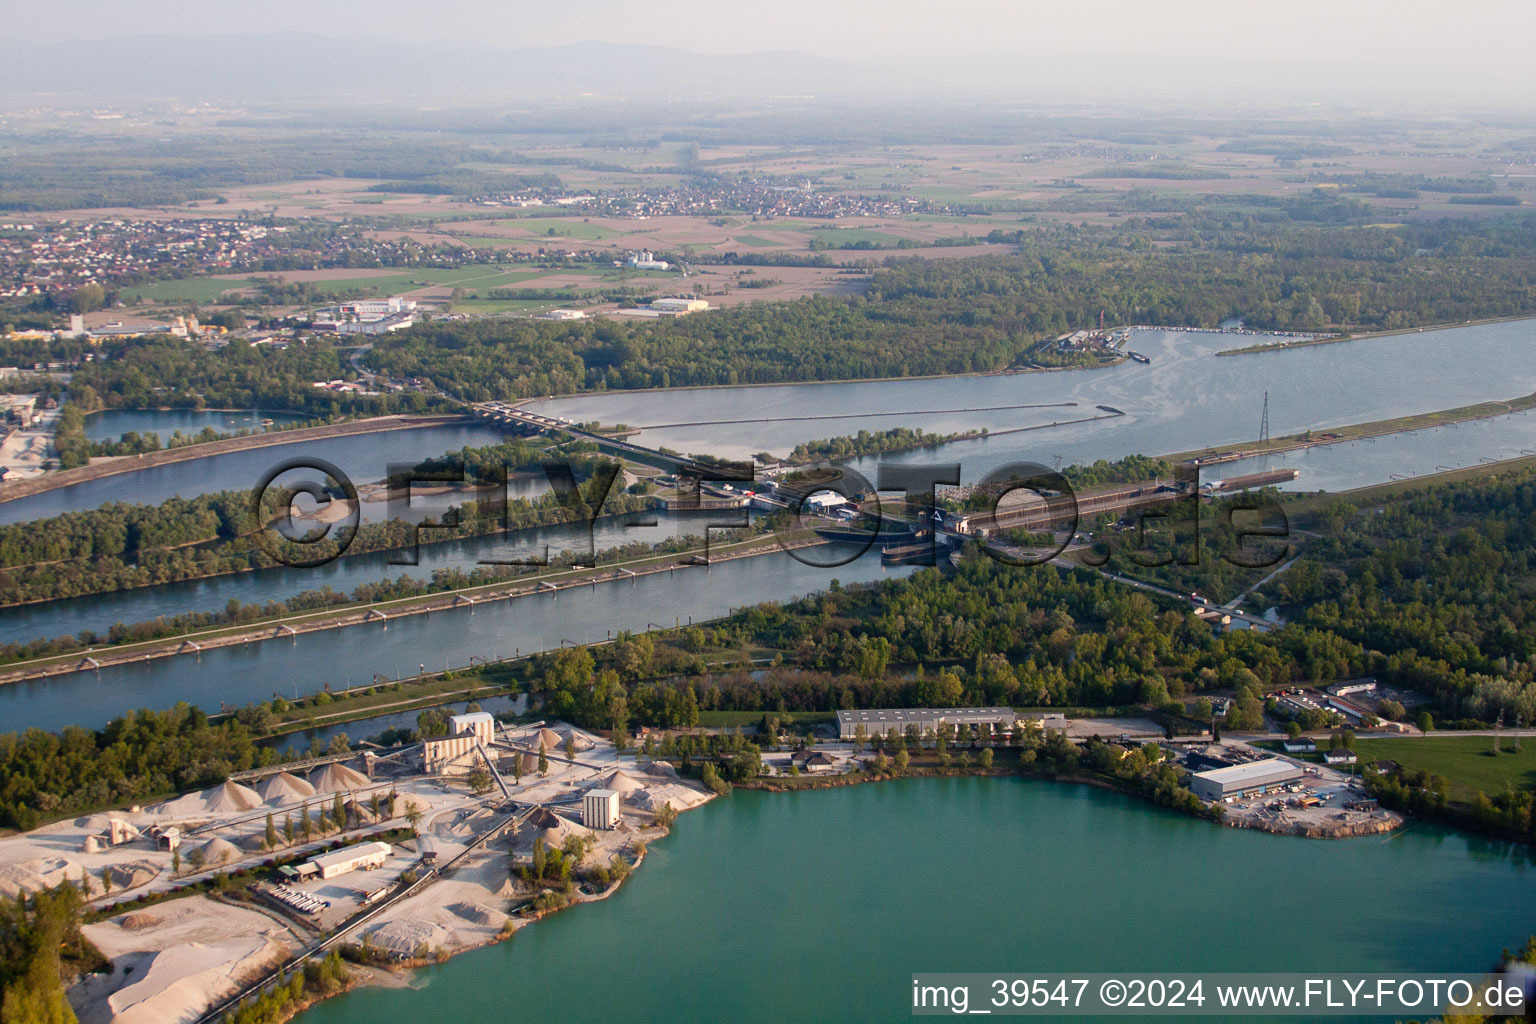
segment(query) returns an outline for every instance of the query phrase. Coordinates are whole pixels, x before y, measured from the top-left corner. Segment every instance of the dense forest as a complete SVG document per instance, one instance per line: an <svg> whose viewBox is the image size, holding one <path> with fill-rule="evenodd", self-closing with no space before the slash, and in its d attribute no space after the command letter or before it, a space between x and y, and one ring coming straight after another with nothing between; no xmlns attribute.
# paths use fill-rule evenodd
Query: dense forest
<svg viewBox="0 0 1536 1024"><path fill-rule="evenodd" d="M442 408L441 401L419 391L372 395L340 393L313 387L314 382L356 377L334 344L318 339L280 349L233 342L215 351L168 336L147 336L104 346L99 358L82 364L75 372L69 390L70 402L86 413L101 408L265 408L303 412L322 418L429 412Z"/></svg>
<svg viewBox="0 0 1536 1024"><path fill-rule="evenodd" d="M1326 510L1299 562L1265 586L1292 624L1269 633L1244 630L1218 633L1183 607L1173 607L1091 571L1003 565L974 549L952 573L924 569L907 579L831 590L786 605L760 605L684 635L682 661L667 660L665 672L689 672L687 652L761 647L781 651L795 675L715 681L696 698L703 709L826 711L842 707L982 705L1051 706L1158 706L1206 690L1237 691L1233 727L1255 720L1266 691L1299 682L1320 683L1366 675L1430 696L1441 718L1469 722L1536 720L1536 598L1524 585L1536 547L1536 478L1524 470L1501 477L1414 490L1378 514L1340 504ZM666 724L666 699L643 689L658 650L636 657L652 640L627 637L602 654L636 690L626 695L626 718L642 724ZM607 703L577 686L561 709L600 726L614 724ZM928 668L907 679L892 678L897 666Z"/></svg>
<svg viewBox="0 0 1536 1024"><path fill-rule="evenodd" d="M23 733L0 733L0 825L26 829L42 821L117 803L145 803L174 792L209 785L223 780L231 772L279 761L274 749L257 746L249 729L236 718L213 725L202 710L183 704L169 710L132 712L97 732L73 726L55 734L32 728Z"/></svg>
<svg viewBox="0 0 1536 1024"><path fill-rule="evenodd" d="M1450 220L1393 227L1277 224L1193 216L1131 219L1114 228L1038 226L997 236L1018 243L1015 254L940 261L893 258L874 271L866 295L743 305L698 316L646 321L433 320L376 340L368 362L392 376L421 378L457 399L484 401L599 389L761 383L996 371L1010 367L1037 340L1098 322L1206 326L1240 314L1250 327L1303 331L1394 328L1536 313L1536 216L1514 215L1488 221ZM82 409L168 406L284 409L321 417L428 411L443 407L443 397L427 392L345 396L310 386L353 374L334 345L320 339L278 350L235 343L213 351L162 336L114 343L77 370L71 397ZM19 363L81 356L78 342L27 342L0 355Z"/></svg>
<svg viewBox="0 0 1536 1024"><path fill-rule="evenodd" d="M1307 544L1306 557L1265 589L1303 630L1329 633L1372 651L1385 678L1435 697L1443 715L1491 721L1502 711L1506 722L1536 722L1536 595L1529 586L1536 558L1536 485L1530 472L1512 472L1487 480L1422 488L1365 511L1342 505L1331 512L1326 528Z"/></svg>
<svg viewBox="0 0 1536 1024"><path fill-rule="evenodd" d="M117 503L37 521L0 526L0 606L131 589L279 565L252 536L251 493L227 490L190 498L174 497L157 506ZM530 498L472 500L460 506L455 526L445 515L441 524L420 534L420 540L429 543L589 519L595 512L594 506L549 492ZM495 483L511 472L538 471L548 454L521 442L511 441L498 445L464 449L419 464L416 480L450 471L469 481ZM417 528L400 519L360 523L347 553L354 555L408 547L417 541ZM564 457L583 486L594 473L611 471L613 462L578 449ZM651 508L654 500L613 490L600 505L606 514Z"/></svg>
<svg viewBox="0 0 1536 1024"><path fill-rule="evenodd" d="M916 447L936 445L971 435L960 433L938 434L910 428L898 427L882 431L861 430L855 435L844 435L798 444L789 455L787 461L797 463L847 459L886 452L900 451Z"/></svg>
<svg viewBox="0 0 1536 1024"><path fill-rule="evenodd" d="M754 304L684 318L644 323L433 322L380 340L370 360L397 376L425 377L464 399L512 398L586 389L709 385L978 372L1007 368L1035 340L1097 322L1101 310L1109 323L1210 326L1238 314L1252 327L1304 331L1350 328L1384 329L1536 312L1536 219L1526 216L1490 223L1450 221L1393 228L1226 225L1221 221L1173 223L1189 234L1176 244L1153 247L1150 221L1111 230L1063 227L1017 232L1018 254L946 261L894 260L875 272L866 295L850 299L819 296L788 303Z"/></svg>
<svg viewBox="0 0 1536 1024"><path fill-rule="evenodd" d="M65 959L77 968L87 963L92 968L99 967L103 958L82 935L80 926L85 904L83 893L73 882L64 882L56 888L22 896L19 900L0 899L0 1019L7 1024L73 1024L77 1019L65 996L62 983Z"/></svg>

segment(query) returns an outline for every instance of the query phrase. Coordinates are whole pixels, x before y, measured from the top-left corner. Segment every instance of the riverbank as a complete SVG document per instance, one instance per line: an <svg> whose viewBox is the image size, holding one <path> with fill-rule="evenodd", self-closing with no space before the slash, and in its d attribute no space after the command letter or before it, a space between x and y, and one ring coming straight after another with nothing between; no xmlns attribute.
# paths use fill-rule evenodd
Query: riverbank
<svg viewBox="0 0 1536 1024"><path fill-rule="evenodd" d="M466 421L466 417L458 415L411 416L391 415L313 427L271 431L166 449L135 456L122 456L94 460L89 465L49 472L40 476L0 485L0 503L11 501L86 482L170 464L218 456L234 452L353 435L441 426Z"/></svg>
<svg viewBox="0 0 1536 1024"><path fill-rule="evenodd" d="M1426 333L1465 327L1532 320L1536 317L1525 315L1482 319L1469 321L1381 331L1358 334L1346 332L1298 341L1283 341L1218 351L1215 356L1230 356L1289 350L1299 348Z"/></svg>
<svg viewBox="0 0 1536 1024"><path fill-rule="evenodd" d="M207 650L291 637L304 633L371 624L386 626L390 619L466 607L585 586L698 567L708 568L712 564L818 545L826 542L807 530L788 537L760 537L686 552L657 554L591 568L580 568L385 601L347 605L253 623L184 632L170 637L107 648L92 648L15 663L0 670L0 685L31 679L54 678L114 665L185 655L198 655Z"/></svg>
<svg viewBox="0 0 1536 1024"><path fill-rule="evenodd" d="M1328 445L1380 437L1495 417L1536 408L1536 393L1504 401L1495 400L1461 407L1289 435L1244 445L1239 448L1216 446L1159 456L1162 460L1175 463L1199 461L1202 466L1221 464L1264 455L1279 454Z"/></svg>
<svg viewBox="0 0 1536 1024"><path fill-rule="evenodd" d="M941 767L932 763L915 765L901 772L834 775L762 778L737 784L741 788L780 793L833 788L906 778L934 778L968 776L988 778L1014 777L1086 786L1120 793L1156 806L1165 806L1135 786L1133 780L1074 769L1062 770L1032 770L1029 763L994 769L975 767ZM1201 802L1199 811L1181 807L1171 808L1192 818L1219 823L1229 827L1254 829L1274 834L1320 839L1338 839L1393 832L1404 824L1403 816L1384 810L1371 817L1363 813L1313 814L1304 819L1298 815L1267 815Z"/></svg>

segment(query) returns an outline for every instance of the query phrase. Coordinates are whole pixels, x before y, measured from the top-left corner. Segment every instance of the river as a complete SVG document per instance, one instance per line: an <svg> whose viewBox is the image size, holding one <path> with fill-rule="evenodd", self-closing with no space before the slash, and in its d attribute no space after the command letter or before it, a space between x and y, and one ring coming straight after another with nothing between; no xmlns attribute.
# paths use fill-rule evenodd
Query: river
<svg viewBox="0 0 1536 1024"><path fill-rule="evenodd" d="M132 708L163 708L184 700L209 709L313 692L327 682L339 688L367 682L377 673L393 678L414 674L420 665L432 670L469 664L470 658L499 659L558 647L606 640L621 630L645 631L650 623L669 628L680 622L717 617L734 607L792 599L827 587L834 578L850 583L909 574L911 567L885 569L878 557L865 557L833 570L806 565L784 552L704 566L690 566L634 579L394 619L375 625L357 626L108 667L50 679L30 680L0 686L0 719L8 729L58 729L70 723L96 728Z"/></svg>
<svg viewBox="0 0 1536 1024"><path fill-rule="evenodd" d="M1136 331L1130 344L1153 359L1150 365L1128 362L1103 370L926 379L594 394L535 402L528 408L544 414L643 426L636 443L742 458L764 449L780 456L801 441L904 425L937 433L1042 428L883 457L891 461L959 461L968 481L1019 458L1066 465L1139 453L1160 454L1257 438L1266 391L1273 435L1428 412L1536 392L1536 321L1524 320L1294 348L1279 352L1217 359L1215 352L1250 343L1253 336L1154 330ZM0 504L0 523L23 521L115 501L159 502L170 496L252 487L270 466L299 452L331 460L359 482L382 478L388 463L415 461L468 445L496 444L502 431L490 425L468 424L329 439L297 447L274 447L125 474ZM1489 458L1511 457L1536 442L1536 416L1504 416L1441 443L1426 442L1422 433L1409 435L1381 473L1384 440L1283 457L1304 472L1297 486L1341 489ZM1024 406L1034 408L890 416L894 411ZM1100 415L1099 404L1119 409L1127 415L1069 425L1066 421ZM384 503L368 503L368 517L384 515ZM875 459L859 463L872 476ZM144 419L143 430L167 422ZM147 418L182 414L137 413Z"/></svg>
<svg viewBox="0 0 1536 1024"><path fill-rule="evenodd" d="M55 516L66 511L98 507L114 501L158 504L174 496L189 497L220 490L251 490L272 467L297 456L317 457L335 464L357 484L383 479L391 463L411 464L467 446L484 446L500 443L505 435L499 427L469 421L438 426L349 435L234 452L208 458L194 459L93 480L0 503L0 523L14 523ZM387 518L387 502L364 502L363 515L370 519Z"/></svg>
<svg viewBox="0 0 1536 1024"><path fill-rule="evenodd" d="M966 481L1021 458L1065 465L1138 454L1163 454L1257 438L1267 391L1272 436L1451 408L1536 392L1536 321L1526 320L1295 348L1280 352L1217 358L1215 352L1251 343L1252 337L1195 332L1137 330L1129 346L1150 356L1150 366L1129 361L1108 369L959 378L701 389L678 393L640 392L555 399L531 404L530 411L582 421L596 419L645 427L634 442L740 458L764 450L781 456L801 441L902 425L948 434L982 427L998 431L1095 415L1102 404L1126 413L1120 417L1026 431L883 457L894 462L959 462ZM1466 426L1445 445L1425 443L1423 433L1408 435L1388 472L1377 472L1384 445L1339 446L1303 458L1328 470L1322 477L1328 490L1384 481L1390 472L1431 473L1436 465L1513 455L1536 439L1536 417L1506 415L1472 432ZM1074 402L1076 407L865 418L864 413ZM705 422L828 415L843 418L765 422ZM875 458L858 463L873 480ZM1314 485L1304 474L1297 487Z"/></svg>
<svg viewBox="0 0 1536 1024"><path fill-rule="evenodd" d="M690 533L702 535L703 524L720 521L720 513L707 511L684 512L630 513L598 520L595 524L573 523L432 545L430 531L422 532L417 565L395 564L411 557L409 551L388 551L350 556L311 569L274 568L8 608L0 619L0 644L79 634L86 629L103 636L115 623L135 623L183 613L221 611L231 599L249 603L285 600L303 592L327 588L348 593L361 584L405 576L426 581L438 570L475 571L483 560L584 553L640 541L651 543Z"/></svg>
<svg viewBox="0 0 1536 1024"><path fill-rule="evenodd" d="M1068 464L1140 452L1161 453L1255 437L1266 390L1273 434L1391 418L1536 391L1536 321L1520 321L1217 359L1215 352L1251 339L1210 333L1141 331L1131 343L1154 361L1083 372L596 395L544 401L535 408L568 418L647 425L640 443L739 456L765 449L781 453L799 441L902 424L943 433L985 426L998 430L1096 414L1095 405L1109 405L1127 414L1090 423L1010 434L883 457L894 462L960 462L969 481L1002 464L1025 458ZM647 582L645 614L626 613L610 595L578 610L568 599L560 617L524 620L531 602L422 617L378 629L351 629L305 637L297 645L268 643L120 668L94 675L0 688L0 710L9 724L57 727L89 710L91 725L133 706L164 706L177 699L239 703L295 686L302 691L419 663L464 663L470 655L604 637L609 628L643 628L646 620L715 616L728 606L795 596L824 586L832 574L781 557L715 569L709 579L736 581L725 586ZM248 451L113 477L0 505L0 521L14 521L111 500L159 501L173 494L252 486L268 466L302 452L335 461L357 481L378 479L388 465L500 440L499 428L468 423ZM1536 451L1536 414L1521 414L1247 461L1211 470L1211 478L1284 464L1301 468L1300 487L1334 490ZM0 637L30 639L221 605L231 597L255 602L329 584L339 589L408 570L387 565L389 556L370 556L319 570L263 573L8 612ZM1009 412L868 418L882 412L1005 405L1042 406ZM485 541L428 556L445 566L473 563ZM849 580L880 575L878 560L869 556L835 574ZM753 423L703 421L842 415L846 418ZM384 517L386 502L366 502L364 516ZM857 462L873 479L877 459ZM520 481L524 492L541 488L538 481Z"/></svg>
<svg viewBox="0 0 1536 1024"><path fill-rule="evenodd" d="M1421 824L1388 839L1306 840L1220 827L1098 789L1022 779L916 779L789 795L739 791L680 817L673 835L654 843L637 874L606 902L571 909L520 931L514 940L417 972L411 989L364 988L319 1005L298 1018L304 1024L387 1024L435 1020L584 1024L835 1020L855 1024L908 1019L913 972L1240 971L1477 971L1527 938L1536 922L1536 876L1529 853Z"/></svg>
<svg viewBox="0 0 1536 1024"><path fill-rule="evenodd" d="M300 422L310 417L301 414L257 409L248 411L171 409L153 410L117 409L97 412L84 417L85 435L92 441L116 441L125 433L158 434L163 445L178 431L185 435L194 435L209 427L221 434L232 434L242 431L262 431L286 424Z"/></svg>

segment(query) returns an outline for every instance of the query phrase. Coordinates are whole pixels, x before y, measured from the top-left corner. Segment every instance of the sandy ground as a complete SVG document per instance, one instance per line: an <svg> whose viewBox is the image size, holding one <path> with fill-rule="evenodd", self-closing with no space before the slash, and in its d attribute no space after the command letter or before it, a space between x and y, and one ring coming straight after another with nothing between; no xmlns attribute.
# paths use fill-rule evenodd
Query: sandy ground
<svg viewBox="0 0 1536 1024"><path fill-rule="evenodd" d="M1151 719L1123 718L1118 717L1110 719L1066 719L1066 730L1069 737L1075 739L1083 739L1096 736L1108 742L1122 735L1133 737L1161 737L1165 735L1163 727Z"/></svg>
<svg viewBox="0 0 1536 1024"><path fill-rule="evenodd" d="M50 456L53 435L56 429L61 409L40 411L37 420L32 427L10 433L0 445L0 465L8 469L7 479L13 480L24 479L42 475L45 471L44 464Z"/></svg>
<svg viewBox="0 0 1536 1024"><path fill-rule="evenodd" d="M292 929L267 914L198 896L175 900L85 926L84 935L113 962L113 973L88 977L69 992L81 1024L155 1024L193 1020L209 1005L288 956L302 942Z"/></svg>
<svg viewBox="0 0 1536 1024"><path fill-rule="evenodd" d="M526 773L520 783L508 775L507 780L519 804L542 803L556 821L552 829L530 820L515 832L499 835L457 864L451 875L387 910L348 938L360 942L366 933L369 943L406 957L423 946L449 954L493 942L501 935L511 904L532 897L536 890L511 876L510 866L530 863L535 840L543 837L550 846L565 835L590 836L595 843L584 864L604 864L620 853L632 858L636 843L665 835L652 826L657 809L668 803L679 812L699 806L713 796L698 785L680 781L663 766L650 770L618 755L608 743L581 731L558 725L558 733L574 732L577 738L576 765L551 759L549 774ZM440 810L423 823L422 831L436 846L440 863L460 854L478 833L498 818L486 808L469 806ZM581 797L588 789L611 783L615 769L622 773L618 783L628 791L621 798L622 823L614 830L589 830L581 824ZM511 742L521 749L536 750L536 734L511 735ZM532 922L516 914L510 918L514 930ZM563 757L563 749L549 751L553 758ZM605 894L577 896L583 902Z"/></svg>
<svg viewBox="0 0 1536 1024"><path fill-rule="evenodd" d="M414 771L392 779L376 778L342 794L366 808L373 792L399 791L395 815L374 826L279 850L278 856L311 856L337 843L361 841L378 828L405 827L407 801L422 809L421 837L396 844L383 867L287 885L329 905L313 915L286 908L273 898L272 882L262 882L262 901L252 906L231 905L193 895L122 913L87 927L86 934L114 964L113 972L81 979L69 994L84 1024L155 1024L193 1020L202 1010L318 935L340 926L365 905L368 893L392 889L407 871L421 871L422 840L430 836L441 867L508 815L499 788L477 797L459 775L430 776ZM665 803L680 811L701 805L712 794L662 765L637 764L597 737L553 722L561 741L545 740L551 766L542 776L530 764L519 781L509 767L512 759L537 754L539 734L503 729L493 748L517 805L544 804L537 817L493 837L423 890L386 910L350 935L411 957L423 947L448 954L496 941L515 904L534 896L536 890L512 878L512 863L529 863L536 838L557 847L569 834L593 837L588 863L605 863L620 853L633 859L636 844L665 834L652 823ZM333 792L262 803L258 788L230 784L151 805L87 815L0 840L0 896L68 882L84 883L97 907L162 890L224 870L257 866L272 855L261 848L268 813L279 830L307 804L310 812L331 807ZM603 784L622 789L622 823L613 830L587 830L582 824L582 794ZM187 833L181 848L183 872L173 879L171 852L157 849L149 829L174 825ZM200 873L188 868L193 850L213 850ZM575 737L575 763L564 759L564 735ZM374 971L373 983L398 984L398 975ZM115 830L124 841L113 847L107 840ZM514 928L531 922L516 915ZM582 901L607 894L581 894Z"/></svg>

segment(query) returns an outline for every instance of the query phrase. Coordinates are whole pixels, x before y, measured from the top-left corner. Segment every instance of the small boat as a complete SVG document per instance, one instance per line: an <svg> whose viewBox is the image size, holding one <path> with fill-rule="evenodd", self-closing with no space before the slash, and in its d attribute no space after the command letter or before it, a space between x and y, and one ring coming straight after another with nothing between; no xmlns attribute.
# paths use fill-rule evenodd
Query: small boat
<svg viewBox="0 0 1536 1024"><path fill-rule="evenodd" d="M1127 355L1134 361L1141 364L1150 364L1151 360L1148 356L1134 351L1127 351Z"/></svg>

